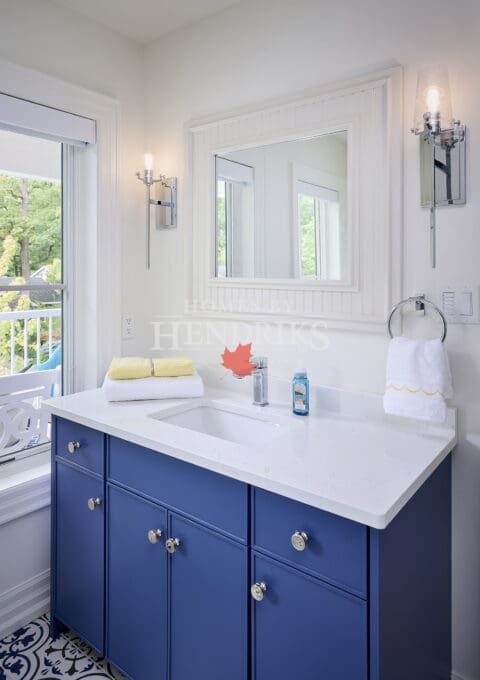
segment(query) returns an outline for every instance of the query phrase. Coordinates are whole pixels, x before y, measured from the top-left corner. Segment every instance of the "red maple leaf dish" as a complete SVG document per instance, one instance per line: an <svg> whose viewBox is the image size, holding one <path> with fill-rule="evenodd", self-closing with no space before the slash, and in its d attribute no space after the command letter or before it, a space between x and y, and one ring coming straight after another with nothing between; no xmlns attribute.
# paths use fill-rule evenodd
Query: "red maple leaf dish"
<svg viewBox="0 0 480 680"><path fill-rule="evenodd" d="M251 352L251 343L243 345L239 343L237 347L234 351L230 351L226 346L222 357L223 361L222 365L238 376L247 376L251 374L255 367L249 360L253 356Z"/></svg>

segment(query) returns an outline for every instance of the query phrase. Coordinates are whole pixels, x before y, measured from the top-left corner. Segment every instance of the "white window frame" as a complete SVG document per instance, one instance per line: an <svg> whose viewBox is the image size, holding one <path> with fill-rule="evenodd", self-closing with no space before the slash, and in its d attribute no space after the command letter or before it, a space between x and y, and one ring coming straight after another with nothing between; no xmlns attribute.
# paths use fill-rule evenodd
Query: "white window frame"
<svg viewBox="0 0 480 680"><path fill-rule="evenodd" d="M225 260L225 277L219 278L227 278L232 276L235 269L235 264L238 252L241 258L242 235L234 228L237 218L235 206L239 201L239 195L235 188L244 185L250 185L255 188L255 171L252 166L238 161L234 161L220 156L215 156L216 190L218 194L218 181L223 182L225 186L225 241L226 245ZM215 275L218 276L217 257L218 224L215 224ZM214 216L217 218L217 208ZM249 246L254 248L254 243Z"/></svg>
<svg viewBox="0 0 480 680"><path fill-rule="evenodd" d="M298 163L293 162L291 175L292 179L291 189L292 221L295 226L292 251L293 263L293 270L295 274L295 278L299 280L316 282L323 285L330 283L334 285L342 284L346 279L329 281L318 277L318 266L320 251L320 235L316 226L316 242L317 274L316 278L304 276L302 272L301 259L301 250L298 199L299 194L307 195L319 200L335 201L341 203L343 199L347 203L347 183L345 178ZM347 254L343 264L344 272L347 277L352 255L352 235L346 220L342 225L343 231L341 237L344 241L342 250ZM346 214L349 214L350 207L348 204ZM320 272L326 268L320 266Z"/></svg>
<svg viewBox="0 0 480 680"><path fill-rule="evenodd" d="M340 200L339 191L300 180L297 180L295 189L297 205L297 221L296 228L299 247L298 248L298 277L304 279L329 280L329 277L324 276L328 267L327 253L328 251L328 245L327 241L329 236L326 220L325 211L325 205L332 203L339 204ZM302 262L302 251L301 234L300 213L298 206L299 200L301 196L313 199L314 203L315 254L315 276L308 276L303 273Z"/></svg>
<svg viewBox="0 0 480 680"><path fill-rule="evenodd" d="M78 265L69 288L74 299L69 301L74 325L72 349L75 369L68 390L75 391L96 387L100 384L112 355L120 353L121 345L120 322L120 292L121 288L120 271L121 244L118 232L119 216L118 166L119 124L119 106L116 100L81 88L29 69L0 60L0 92L61 111L65 111L95 121L97 138L95 145L74 151L71 161L75 166L72 196L78 196L87 183L96 196L95 204L84 206L74 198L67 207L74 240L73 247L69 247L70 256L76 258ZM92 187L92 169L97 179ZM66 262L66 272L72 269Z"/></svg>

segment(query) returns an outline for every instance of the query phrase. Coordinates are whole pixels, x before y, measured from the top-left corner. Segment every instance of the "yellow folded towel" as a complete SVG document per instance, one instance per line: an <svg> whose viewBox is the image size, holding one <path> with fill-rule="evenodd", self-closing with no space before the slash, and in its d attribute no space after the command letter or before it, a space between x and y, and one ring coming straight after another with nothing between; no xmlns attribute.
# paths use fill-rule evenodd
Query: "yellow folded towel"
<svg viewBox="0 0 480 680"><path fill-rule="evenodd" d="M192 360L186 357L172 357L168 358L153 359L153 373L155 377L172 377L189 376L194 374L194 366Z"/></svg>
<svg viewBox="0 0 480 680"><path fill-rule="evenodd" d="M115 380L138 379L152 377L152 364L151 359L139 357L124 357L120 358L113 358L109 368L108 375L110 379Z"/></svg>

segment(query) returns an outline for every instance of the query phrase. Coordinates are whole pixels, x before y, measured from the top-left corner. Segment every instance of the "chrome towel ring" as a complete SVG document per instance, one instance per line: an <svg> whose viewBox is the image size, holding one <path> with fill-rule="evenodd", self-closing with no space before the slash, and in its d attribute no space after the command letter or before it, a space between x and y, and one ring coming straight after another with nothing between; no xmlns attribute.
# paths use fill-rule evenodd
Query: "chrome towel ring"
<svg viewBox="0 0 480 680"><path fill-rule="evenodd" d="M432 307L440 316L443 324L443 331L442 342L444 342L447 336L447 322L445 316L438 306L428 299L423 295L417 295L405 299L397 303L391 310L387 323L388 331L390 338L394 338L391 327L392 319L396 311L405 305L413 302L415 305L415 310L418 311L424 310L426 304Z"/></svg>

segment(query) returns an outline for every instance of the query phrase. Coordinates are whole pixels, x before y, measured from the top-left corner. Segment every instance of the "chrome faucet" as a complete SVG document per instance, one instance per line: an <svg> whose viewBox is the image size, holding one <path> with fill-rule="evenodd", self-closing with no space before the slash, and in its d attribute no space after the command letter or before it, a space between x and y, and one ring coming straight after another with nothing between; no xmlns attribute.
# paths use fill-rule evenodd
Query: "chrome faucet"
<svg viewBox="0 0 480 680"><path fill-rule="evenodd" d="M265 406L268 405L268 359L265 357L254 357L249 362L255 366L252 372L253 384L253 405ZM241 378L246 377L236 375L236 377Z"/></svg>

